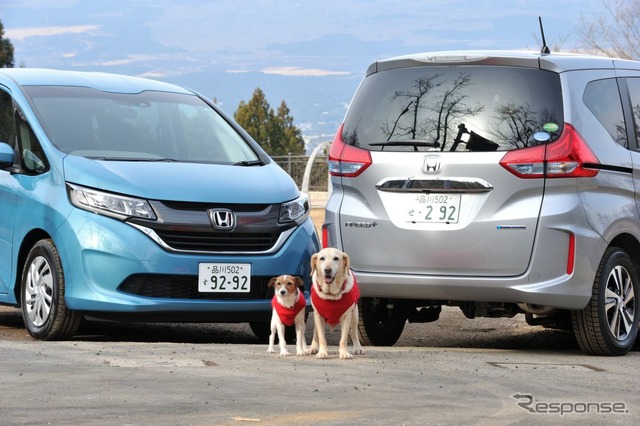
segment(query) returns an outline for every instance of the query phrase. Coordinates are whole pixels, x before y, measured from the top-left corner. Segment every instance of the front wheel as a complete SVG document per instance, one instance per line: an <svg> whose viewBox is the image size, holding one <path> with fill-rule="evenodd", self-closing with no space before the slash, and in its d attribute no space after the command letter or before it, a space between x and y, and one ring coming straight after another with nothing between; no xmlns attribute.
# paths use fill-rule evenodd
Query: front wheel
<svg viewBox="0 0 640 426"><path fill-rule="evenodd" d="M376 298L360 298L359 303L359 333L361 342L365 345L374 346L391 346L395 344L402 334L407 318L407 312L401 307L399 307L388 299Z"/></svg>
<svg viewBox="0 0 640 426"><path fill-rule="evenodd" d="M612 247L605 252L598 269L594 282L591 299L584 310L572 312L572 323L577 342L582 350L588 354L597 355L615 356L624 355L633 347L638 331L640 300L635 296L639 294L638 276L635 265L627 253L620 248Z"/></svg>
<svg viewBox="0 0 640 426"><path fill-rule="evenodd" d="M64 274L59 254L52 240L46 239L36 243L28 254L22 273L21 300L21 306L23 319L26 329L32 337L42 340L64 340L72 337L80 324L82 317L78 312L68 310L64 299L65 283Z"/></svg>

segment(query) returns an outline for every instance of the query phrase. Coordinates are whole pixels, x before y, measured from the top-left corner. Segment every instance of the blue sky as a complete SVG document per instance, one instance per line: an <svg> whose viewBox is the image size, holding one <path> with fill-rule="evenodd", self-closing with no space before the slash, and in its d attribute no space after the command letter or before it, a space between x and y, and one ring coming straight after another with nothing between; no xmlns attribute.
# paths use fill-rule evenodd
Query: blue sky
<svg viewBox="0 0 640 426"><path fill-rule="evenodd" d="M1 0L0 16L7 37L14 43L16 66L111 72L150 77L190 87L219 102L227 112L233 113L241 100L248 101L255 87L263 88L273 108L285 99L296 122L308 133L329 131L340 119L368 64L377 59L414 52L459 49L539 49L538 16L542 16L548 45L559 44L566 49L580 48L576 30L582 17L591 18L603 11L602 0L425 0L421 1L341 0L227 0ZM317 123L327 123L326 129Z"/></svg>

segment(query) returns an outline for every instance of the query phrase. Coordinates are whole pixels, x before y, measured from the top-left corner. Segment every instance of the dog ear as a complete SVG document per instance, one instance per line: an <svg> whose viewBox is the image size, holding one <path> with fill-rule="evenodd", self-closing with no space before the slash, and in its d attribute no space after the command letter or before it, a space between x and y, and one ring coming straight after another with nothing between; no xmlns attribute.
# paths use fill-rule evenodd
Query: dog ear
<svg viewBox="0 0 640 426"><path fill-rule="evenodd" d="M316 261L318 256L317 253L314 253L311 257L310 263L311 269L311 274L309 275L313 276L316 270Z"/></svg>
<svg viewBox="0 0 640 426"><path fill-rule="evenodd" d="M274 287L276 283L278 277L273 277L268 283L268 288Z"/></svg>
<svg viewBox="0 0 640 426"><path fill-rule="evenodd" d="M347 253L343 253L343 261L345 269L345 274L348 275L350 274L350 259Z"/></svg>
<svg viewBox="0 0 640 426"><path fill-rule="evenodd" d="M296 286L302 288L304 286L304 282L301 278L296 276L297 277L294 277L295 282Z"/></svg>

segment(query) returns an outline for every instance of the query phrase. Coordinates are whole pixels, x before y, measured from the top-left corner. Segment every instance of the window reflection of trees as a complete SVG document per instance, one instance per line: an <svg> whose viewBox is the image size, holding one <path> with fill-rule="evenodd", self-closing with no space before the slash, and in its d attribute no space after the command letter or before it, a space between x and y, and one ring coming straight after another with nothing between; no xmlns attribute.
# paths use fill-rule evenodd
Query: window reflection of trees
<svg viewBox="0 0 640 426"><path fill-rule="evenodd" d="M443 151L465 146L464 141L459 139L462 134L477 136L477 133L471 133L463 125L486 110L482 104L471 102L470 89L472 76L465 72L461 72L453 79L448 79L439 74L428 77L417 79L411 91L396 91L390 100L395 103L400 99L406 102L391 124L391 120L383 125L381 130L389 142L403 140L421 140L433 143L435 149ZM533 138L534 133L541 130L538 123L557 123L556 115L545 109L539 113L528 103L520 104L511 101L495 105L493 112L494 120L491 133L483 136L494 138L500 146L512 149L522 148L537 142ZM490 145L484 144L487 150L498 148L489 140ZM461 133L455 129L464 129Z"/></svg>
<svg viewBox="0 0 640 426"><path fill-rule="evenodd" d="M10 95L0 89L0 142L4 142L13 146L15 141L15 127L13 111L13 103Z"/></svg>
<svg viewBox="0 0 640 426"><path fill-rule="evenodd" d="M618 144L628 149L628 143L626 131L626 127L624 122L620 122L615 124L615 135L611 135ZM634 113L636 124L639 117L636 111L636 107L634 107ZM636 135L639 129L638 124L635 125Z"/></svg>
<svg viewBox="0 0 640 426"><path fill-rule="evenodd" d="M394 150L412 150L444 151L467 150L478 151L511 150L556 140L562 129L562 114L554 109L556 100L554 92L546 96L542 87L539 102L530 103L533 92L538 100L536 83L530 87L520 79L511 83L499 73L478 79L474 88L474 74L466 70L455 74L440 73L416 78L407 90L397 90L376 102L375 107L387 106L387 113L365 142L358 132L360 120L364 122L379 114L363 115L357 123L350 123L349 128L345 127L342 137L345 143L356 146L365 143L372 149L386 149L392 146ZM545 129L544 124L554 124L558 131ZM537 140L534 135L538 132L544 132Z"/></svg>
<svg viewBox="0 0 640 426"><path fill-rule="evenodd" d="M633 105L634 122L636 137L640 137L640 104ZM618 142L619 144L621 140L626 142L626 128L624 122L617 125ZM620 144L628 148L628 142L626 145Z"/></svg>
<svg viewBox="0 0 640 426"><path fill-rule="evenodd" d="M522 105L518 105L513 102L499 105L495 108L495 122L494 129L491 133L493 137L505 144L511 149L517 149L538 144L541 142L534 139L533 134L539 131L544 131L539 127L539 123L558 123L558 118L551 112L544 108L539 114L527 103ZM556 131L549 134L549 141L556 140L558 135Z"/></svg>
<svg viewBox="0 0 640 426"><path fill-rule="evenodd" d="M484 107L480 105L470 105L466 103L468 96L465 90L470 84L472 78L469 74L461 72L456 78L448 82L439 74L426 78L417 79L413 91L396 91L391 99L392 103L400 98L406 100L406 104L391 126L386 122L381 131L387 136L386 141L399 140L421 140L433 143L434 147L442 151L446 149L451 136L456 134L457 121L464 117L472 117L483 111ZM423 98L432 93L434 98L428 98L428 102L423 102Z"/></svg>
<svg viewBox="0 0 640 426"><path fill-rule="evenodd" d="M583 97L584 103L616 142L622 146L628 147L628 143L624 119L624 114L619 93L618 84L615 79L604 79L590 82L586 86Z"/></svg>

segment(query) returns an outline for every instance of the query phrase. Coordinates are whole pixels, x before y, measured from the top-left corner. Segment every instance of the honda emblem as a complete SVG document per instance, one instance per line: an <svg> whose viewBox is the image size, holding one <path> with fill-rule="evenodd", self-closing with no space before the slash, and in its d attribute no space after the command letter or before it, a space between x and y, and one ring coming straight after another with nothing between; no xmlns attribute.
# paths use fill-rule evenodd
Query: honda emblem
<svg viewBox="0 0 640 426"><path fill-rule="evenodd" d="M441 164L441 160L440 156L432 155L425 157L423 163L423 173L438 173L440 169Z"/></svg>
<svg viewBox="0 0 640 426"><path fill-rule="evenodd" d="M222 231L232 231L235 227L236 224L235 215L231 210L225 209L211 209L207 211L211 223L214 229Z"/></svg>

